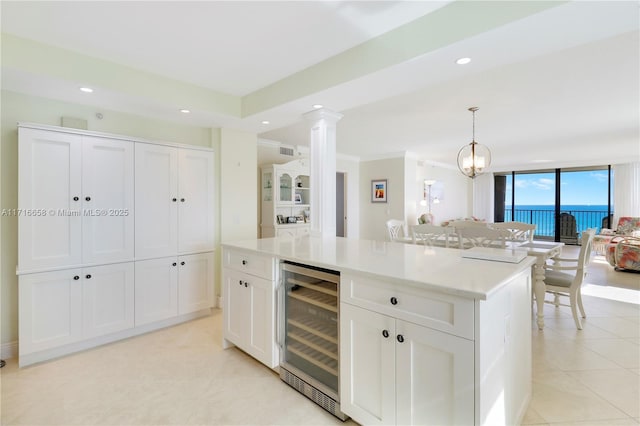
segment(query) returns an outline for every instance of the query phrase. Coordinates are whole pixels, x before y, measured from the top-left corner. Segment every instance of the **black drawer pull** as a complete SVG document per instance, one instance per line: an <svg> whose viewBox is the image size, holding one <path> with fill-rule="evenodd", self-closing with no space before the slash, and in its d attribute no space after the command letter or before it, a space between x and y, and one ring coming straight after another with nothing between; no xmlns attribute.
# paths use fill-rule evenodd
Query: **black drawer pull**
<svg viewBox="0 0 640 426"><path fill-rule="evenodd" d="M177 266L177 264L178 263L174 262L173 261L172 266L176 267L174 266Z"/></svg>
<svg viewBox="0 0 640 426"><path fill-rule="evenodd" d="M181 202L185 202L185 199L183 198L180 199Z"/></svg>
<svg viewBox="0 0 640 426"><path fill-rule="evenodd" d="M390 302L393 305L397 305L398 301L396 297L391 297Z"/></svg>
<svg viewBox="0 0 640 426"><path fill-rule="evenodd" d="M183 261L179 263L182 265L185 265L185 262Z"/></svg>
<svg viewBox="0 0 640 426"><path fill-rule="evenodd" d="M72 278L75 280L79 280L80 277L77 275Z"/></svg>
<svg viewBox="0 0 640 426"><path fill-rule="evenodd" d="M247 260L242 260L242 265L246 265L248 263Z"/></svg>
<svg viewBox="0 0 640 426"><path fill-rule="evenodd" d="M177 202L177 198L172 198L172 202Z"/></svg>
<svg viewBox="0 0 640 426"><path fill-rule="evenodd" d="M91 279L92 275L90 274L88 274L84 277L87 279Z"/></svg>
<svg viewBox="0 0 640 426"><path fill-rule="evenodd" d="M404 341L404 337L402 335L398 335L397 337L397 341L400 343L403 343Z"/></svg>
<svg viewBox="0 0 640 426"><path fill-rule="evenodd" d="M86 197L85 198L86 201L90 201L91 199L92 198L88 196Z"/></svg>
<svg viewBox="0 0 640 426"><path fill-rule="evenodd" d="M78 196L74 196L73 199L75 201L79 201L79 197Z"/></svg>
<svg viewBox="0 0 640 426"><path fill-rule="evenodd" d="M248 287L248 282L245 281L244 284L245 287Z"/></svg>
<svg viewBox="0 0 640 426"><path fill-rule="evenodd" d="M241 280L239 280L239 285L242 286L243 285L243 281Z"/></svg>
<svg viewBox="0 0 640 426"><path fill-rule="evenodd" d="M383 337L388 338L389 336L389 334L388 329L387 331L386 329L382 331L382 333Z"/></svg>

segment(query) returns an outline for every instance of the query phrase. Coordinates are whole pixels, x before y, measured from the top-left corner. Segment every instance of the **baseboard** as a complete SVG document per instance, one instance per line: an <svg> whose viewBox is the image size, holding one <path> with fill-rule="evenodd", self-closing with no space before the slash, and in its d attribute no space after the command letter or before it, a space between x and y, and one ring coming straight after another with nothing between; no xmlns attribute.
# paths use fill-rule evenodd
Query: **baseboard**
<svg viewBox="0 0 640 426"><path fill-rule="evenodd" d="M15 341L13 342L5 343L0 346L0 358L5 360L8 359L13 358L18 356L18 343L19 342Z"/></svg>

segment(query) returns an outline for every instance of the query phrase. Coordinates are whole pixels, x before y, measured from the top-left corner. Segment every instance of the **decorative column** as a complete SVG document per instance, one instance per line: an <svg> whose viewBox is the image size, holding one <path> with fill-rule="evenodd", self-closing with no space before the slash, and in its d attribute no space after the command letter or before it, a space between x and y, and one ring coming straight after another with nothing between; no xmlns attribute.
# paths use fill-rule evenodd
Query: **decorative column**
<svg viewBox="0 0 640 426"><path fill-rule="evenodd" d="M310 186L311 204L310 209L311 229L311 236L336 236L336 124L344 115L322 108L304 114L304 118L310 123Z"/></svg>

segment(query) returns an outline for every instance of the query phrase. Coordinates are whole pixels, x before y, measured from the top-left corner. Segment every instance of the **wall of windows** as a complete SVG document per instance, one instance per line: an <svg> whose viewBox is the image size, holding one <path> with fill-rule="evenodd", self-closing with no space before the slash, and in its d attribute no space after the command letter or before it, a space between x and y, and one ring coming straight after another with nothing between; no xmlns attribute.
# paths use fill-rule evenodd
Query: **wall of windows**
<svg viewBox="0 0 640 426"><path fill-rule="evenodd" d="M612 193L613 175L610 166L597 167L514 172L495 175L495 222L514 220L537 225L536 238L563 242L569 244L577 244L581 231L590 228L610 227L609 219L614 213Z"/></svg>

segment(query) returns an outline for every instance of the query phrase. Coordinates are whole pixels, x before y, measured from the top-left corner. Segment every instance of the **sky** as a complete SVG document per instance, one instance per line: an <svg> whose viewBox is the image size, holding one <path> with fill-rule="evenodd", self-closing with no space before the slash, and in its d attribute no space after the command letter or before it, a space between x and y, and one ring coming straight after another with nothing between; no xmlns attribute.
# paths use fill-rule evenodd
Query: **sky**
<svg viewBox="0 0 640 426"><path fill-rule="evenodd" d="M607 205L607 170L590 170L592 171L561 172L561 205ZM555 205L555 173L518 174L515 177L515 205ZM511 193L511 176L507 176L507 194ZM510 195L507 196L507 204L510 205Z"/></svg>

